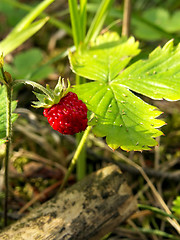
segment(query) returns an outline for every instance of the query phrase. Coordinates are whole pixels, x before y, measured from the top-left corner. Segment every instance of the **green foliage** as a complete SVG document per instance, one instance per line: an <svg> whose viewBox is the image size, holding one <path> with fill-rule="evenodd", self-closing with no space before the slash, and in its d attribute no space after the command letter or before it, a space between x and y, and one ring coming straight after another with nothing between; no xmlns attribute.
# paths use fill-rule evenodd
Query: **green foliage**
<svg viewBox="0 0 180 240"><path fill-rule="evenodd" d="M97 36L102 28L103 25L111 6L114 1L115 0L105 0L101 1L101 3L96 6L96 13L90 25L90 27L87 32L87 34L85 37L86 29L86 16L87 0L84 0L80 1L80 10L77 1L71 0L69 0L69 8L72 28L74 43L77 49L80 43L84 43L88 44L89 40L94 40Z"/></svg>
<svg viewBox="0 0 180 240"><path fill-rule="evenodd" d="M28 39L34 34L41 29L48 20L48 18L41 19L37 21L33 22L41 13L47 6L51 4L54 0L44 0L37 6L27 15L15 26L11 32L5 39L0 42L0 53L3 53L3 56L7 55L8 53L12 51Z"/></svg>
<svg viewBox="0 0 180 240"><path fill-rule="evenodd" d="M48 65L44 65L44 67L41 67L43 59L43 53L40 49L36 48L32 48L28 50L20 53L15 56L13 61L13 65L9 65L5 64L5 67L6 71L10 72L12 76L13 79L30 79L35 81L46 78L48 75L54 71L54 69L52 66Z"/></svg>
<svg viewBox="0 0 180 240"><path fill-rule="evenodd" d="M138 20L137 16L132 19L132 23L134 26L133 30L135 35L139 38L150 41L151 40L158 40L163 38L161 37L167 37L169 33L177 33L180 29L180 20L179 22L180 16L180 11L178 10L174 11L171 15L166 9L158 7L154 8L152 8L145 10L142 14L141 19Z"/></svg>
<svg viewBox="0 0 180 240"><path fill-rule="evenodd" d="M0 97L1 101L0 116L0 144L4 143L6 141L2 138L5 138L6 134L6 91L5 86L1 86L0 84ZM18 102L14 101L12 103L12 111L14 111L16 107L17 103ZM18 115L13 113L12 116L12 122L13 122L17 119Z"/></svg>
<svg viewBox="0 0 180 240"><path fill-rule="evenodd" d="M114 33L107 33L98 37L96 41L92 43L90 49L83 49L74 53L70 53L69 56L72 70L78 75L97 81L84 84L80 86L75 86L74 90L83 101L86 102L89 110L95 113L95 117L92 121L93 129L95 135L102 137L106 136L107 144L114 149L120 147L125 150L148 150L152 146L156 145L155 137L162 135L162 132L157 129L162 126L164 122L156 118L162 113L154 107L146 103L132 93L130 90L140 93L152 98L157 99L177 100L180 99L180 90L179 77L180 61L179 46L174 49L172 41L168 42L162 49L159 47L152 52L147 60L140 60L127 67L132 57L139 53L138 44L133 38L126 40L121 39Z"/></svg>
<svg viewBox="0 0 180 240"><path fill-rule="evenodd" d="M180 215L180 196L176 196L178 197L173 201L173 205L172 209L176 214Z"/></svg>
<svg viewBox="0 0 180 240"><path fill-rule="evenodd" d="M80 18L78 8L77 1L71 0L68 1L69 5L69 8L71 21L72 29L74 44L77 48L78 46L78 45L82 39L81 38L81 32L82 34L81 25Z"/></svg>
<svg viewBox="0 0 180 240"><path fill-rule="evenodd" d="M107 34L98 37L94 43L92 43L92 48L89 50L84 50L77 52L73 55L69 54L70 58L71 66L73 71L81 76L88 78L88 79L97 80L101 82L107 82L115 78L118 74L129 62L133 56L137 55L140 51L138 48L139 43L135 41L133 37L126 41L119 38L118 34L114 33L105 33Z"/></svg>
<svg viewBox="0 0 180 240"><path fill-rule="evenodd" d="M144 15L145 19L149 21L157 26L158 26L165 31L171 33L178 32L180 29L180 20L179 22L180 16L180 10L178 10L174 11L171 15L166 9L162 8L158 7L160 8L155 7L157 8L151 8L144 12Z"/></svg>
<svg viewBox="0 0 180 240"><path fill-rule="evenodd" d="M167 100L178 100L180 97L180 86L179 82L180 72L180 44L176 47L173 46L173 42L171 39L162 49L158 47L150 54L148 60L142 60L138 61L124 71L115 79L115 82L120 82L125 85L132 90L147 96L153 99L159 99L159 100L163 98Z"/></svg>
<svg viewBox="0 0 180 240"><path fill-rule="evenodd" d="M14 8L13 5L9 4L6 0L2 1L4 0L0 1L0 13L5 15L7 18L7 24L11 26L12 27L14 27L16 23L20 21L24 16L24 11L20 10L22 9ZM2 25L1 28L3 27Z"/></svg>
<svg viewBox="0 0 180 240"><path fill-rule="evenodd" d="M25 12L30 12L37 7L34 6L35 2L29 3L28 1L27 3L17 0L1 0L2 4L3 5L8 4L6 5L11 6L10 8L12 9L13 13L12 15L15 15L16 10L19 9L25 14ZM60 20L52 16L51 16L49 20L49 24L50 23L56 27L64 30L71 36L72 34L71 28L68 23L64 22L65 21L60 21ZM68 12L68 8L67 10L63 10L63 8L60 12L58 9L58 16L63 16L67 14ZM44 12L43 12L39 14L40 17L44 17L43 18L48 16L48 14ZM6 13L6 17L7 15L9 20L9 17L11 20L12 16L8 16L11 15ZM14 21L13 26L17 23L15 22ZM46 1L45 5L47 3ZM23 18L18 18L21 19ZM44 3L43 4L44 6Z"/></svg>

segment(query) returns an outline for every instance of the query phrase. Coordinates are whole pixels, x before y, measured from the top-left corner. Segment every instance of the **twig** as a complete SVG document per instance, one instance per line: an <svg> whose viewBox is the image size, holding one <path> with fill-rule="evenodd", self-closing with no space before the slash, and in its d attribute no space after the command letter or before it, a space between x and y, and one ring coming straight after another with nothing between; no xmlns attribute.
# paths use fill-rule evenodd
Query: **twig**
<svg viewBox="0 0 180 240"><path fill-rule="evenodd" d="M34 130L32 127L33 126L28 126L28 124L24 125L26 124L23 125L23 123L21 124L16 123L14 126L15 130L20 132L22 133L29 138L38 144L48 153L56 159L59 159L59 153L56 152L52 147L46 140L43 136L39 136Z"/></svg>
<svg viewBox="0 0 180 240"><path fill-rule="evenodd" d="M62 171L63 175L64 173L64 176L67 171L67 169L59 163L55 161L53 161L47 158L41 156L36 153L31 152L21 148L18 152L14 152L12 157L11 158L13 163L16 159L17 159L21 157L29 158L30 159L37 162L40 162L47 165L52 166Z"/></svg>
<svg viewBox="0 0 180 240"><path fill-rule="evenodd" d="M124 10L123 19L122 32L122 36L127 36L127 38L130 34L130 28L131 12L131 0L124 0Z"/></svg>
<svg viewBox="0 0 180 240"><path fill-rule="evenodd" d="M136 168L128 164L114 160L113 158L108 158L97 154L89 148L87 148L88 157L90 160L91 161L101 162L103 161L108 163L112 163L118 165L122 171L125 171L130 173L134 175L139 175L139 170ZM178 170L177 170L173 172L166 172L159 170L151 169L153 168L144 167L143 169L148 176L151 177L155 178L160 179L160 178L169 180L177 182L180 182L180 171ZM180 160L176 159L175 158L176 162L180 162ZM75 144L71 139L67 138L74 144ZM91 136L90 137L91 139Z"/></svg>

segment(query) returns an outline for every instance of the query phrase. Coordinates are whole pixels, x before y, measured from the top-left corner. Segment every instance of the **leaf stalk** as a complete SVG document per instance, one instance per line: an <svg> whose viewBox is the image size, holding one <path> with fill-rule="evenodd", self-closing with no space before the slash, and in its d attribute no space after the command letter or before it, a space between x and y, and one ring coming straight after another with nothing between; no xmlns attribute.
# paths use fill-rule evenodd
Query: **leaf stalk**
<svg viewBox="0 0 180 240"><path fill-rule="evenodd" d="M18 84L22 84L21 83L30 85L35 88L39 89L41 91L51 99L52 99L54 98L54 94L46 88L45 88L41 85L33 81L23 79L21 80L15 80L13 83L14 86Z"/></svg>

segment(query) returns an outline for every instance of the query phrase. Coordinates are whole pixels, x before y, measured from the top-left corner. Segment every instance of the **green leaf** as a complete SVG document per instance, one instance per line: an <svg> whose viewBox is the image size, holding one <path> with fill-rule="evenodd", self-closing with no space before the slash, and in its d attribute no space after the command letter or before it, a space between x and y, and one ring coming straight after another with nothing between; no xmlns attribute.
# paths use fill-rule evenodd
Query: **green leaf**
<svg viewBox="0 0 180 240"><path fill-rule="evenodd" d="M47 18L40 20L33 23L30 26L18 33L13 34L3 40L0 44L0 52L3 52L3 56L5 56L9 53L15 49L25 41L31 37L34 34L41 29L48 20L48 18Z"/></svg>
<svg viewBox="0 0 180 240"><path fill-rule="evenodd" d="M75 86L73 91L77 93L79 97L86 103L89 110L95 113L95 117L89 124L94 125L93 131L97 136L106 137L107 144L114 149L120 147L125 150L147 150L151 147L157 145L157 143L154 138L163 134L157 128L161 127L165 123L157 118L161 113L158 109L146 103L130 91L132 90L154 98L165 98L171 100L175 100L180 99L180 84L178 83L179 69L179 54L179 47L173 48L172 41L165 45L163 49L158 48L150 55L149 59L143 61L139 61L127 67L132 57L138 54L138 45L132 37L126 41L117 38L117 35L107 33L97 39L90 49L80 52L70 53L69 56L72 70L79 75L95 81L78 86ZM169 73L164 66L169 66Z"/></svg>
<svg viewBox="0 0 180 240"><path fill-rule="evenodd" d="M158 26L165 31L171 33L176 32L180 30L180 20L179 22L180 16L180 11L178 10L175 11L171 14L169 13L167 9L162 8L158 7L159 8L155 7L157 8L153 8L146 10L143 14L144 18L155 25Z"/></svg>
<svg viewBox="0 0 180 240"><path fill-rule="evenodd" d="M132 16L132 23L133 29L132 27L133 32L137 38L143 39L149 41L158 40L164 38L169 39L175 37L171 34L177 33L180 29L180 20L179 22L180 16L180 11L178 10L172 12L174 13L170 13L167 9L158 7L154 8L150 8L144 11L143 11L141 16L138 14L134 13Z"/></svg>
<svg viewBox="0 0 180 240"><path fill-rule="evenodd" d="M155 25L154 26L151 22L145 21L143 17L139 19L138 17L134 17L133 19L132 17L132 26L134 36L135 36L139 39L144 39L142 40L150 41L161 40L163 38L168 37L166 33L165 33L159 28Z"/></svg>
<svg viewBox="0 0 180 240"><path fill-rule="evenodd" d="M31 26L32 23L42 12L43 11L53 2L55 1L53 0L43 0L45 1L41 1L37 6L33 8L33 10L26 15L16 26L17 27L14 27L11 33L10 34L10 35L16 33L14 34L21 32L21 31L26 29Z"/></svg>
<svg viewBox="0 0 180 240"><path fill-rule="evenodd" d="M180 215L180 196L177 196L177 197L173 202L172 210L177 214Z"/></svg>
<svg viewBox="0 0 180 240"><path fill-rule="evenodd" d="M6 141L2 138L5 138L6 134L6 91L5 86L1 86L0 84L0 97L1 101L0 116L0 144L4 143ZM12 103L12 111L14 111L16 107L17 103L18 102L14 101ZM13 113L12 116L12 122L13 122L17 119L18 115Z"/></svg>
<svg viewBox="0 0 180 240"><path fill-rule="evenodd" d="M133 56L137 55L140 51L138 48L139 43L135 41L133 37L130 38L126 41L122 39L115 33L109 33L109 32L104 35L97 38L90 50L84 50L77 52L73 55L70 51L69 57L72 69L77 74L89 79L105 82L109 81L117 76L124 68L129 62Z"/></svg>
<svg viewBox="0 0 180 240"><path fill-rule="evenodd" d="M17 8L21 10L21 9L26 12L30 12L34 11L35 13L35 14L33 13L34 18L35 20L36 16L40 17L44 17L43 18L48 16L48 13L42 12L47 6L47 2L49 4L51 4L52 0L49 0L45 2L42 2L40 3L41 5L40 9L36 9L36 6L35 8L34 3L30 5L31 4L27 3L28 4L20 2L17 0L0 0L4 3L1 4L7 3L7 4ZM70 36L72 35L72 31L69 25L64 22L57 19L52 16L51 16L49 20L49 24L50 23L58 28L65 30ZM61 16L64 15L64 11L63 10L60 12L59 13ZM32 19L30 15L31 21ZM22 17L19 18L22 19Z"/></svg>
<svg viewBox="0 0 180 240"><path fill-rule="evenodd" d="M30 50L21 53L16 56L15 56L14 60L14 64L16 68L20 70L20 68L22 72L23 70L23 76L25 72L28 72L29 67L31 70L32 71L35 67L37 65L41 62L43 57L42 52L40 49L35 48L31 48Z"/></svg>
<svg viewBox="0 0 180 240"><path fill-rule="evenodd" d="M51 4L54 0L44 0L39 4L28 14L17 24L4 40L0 42L0 53L3 53L3 57L4 56L11 52L34 34L43 27L43 25L47 22L49 18L47 17L38 21L34 22L33 21L40 15L43 10L47 8L47 6Z"/></svg>
<svg viewBox="0 0 180 240"><path fill-rule="evenodd" d="M160 99L164 98L164 99L173 101L180 99L180 44L175 48L173 45L173 41L171 40L161 49L160 47L156 48L149 56L149 59L145 60L141 60L136 62L126 69L114 79L115 82L120 83L130 89L136 92L140 93L149 97L153 99Z"/></svg>
<svg viewBox="0 0 180 240"><path fill-rule="evenodd" d="M83 100L86 104L89 110L96 114L94 122L95 124L93 131L96 136L102 137L106 136L106 140L108 145L113 149L120 147L125 150L148 150L152 146L156 145L156 142L153 138L158 136L162 134L162 132L156 129L164 124L162 120L155 119L161 112L154 107L146 103L139 98L138 98L126 88L113 82L108 85L106 83L93 82L87 83L80 86L76 86L74 90L78 95L79 98Z"/></svg>

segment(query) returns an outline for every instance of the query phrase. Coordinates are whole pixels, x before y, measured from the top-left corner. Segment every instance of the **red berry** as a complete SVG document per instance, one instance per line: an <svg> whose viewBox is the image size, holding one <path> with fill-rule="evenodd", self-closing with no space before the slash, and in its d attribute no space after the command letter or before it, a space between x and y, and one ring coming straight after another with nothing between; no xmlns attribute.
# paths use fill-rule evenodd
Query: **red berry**
<svg viewBox="0 0 180 240"><path fill-rule="evenodd" d="M62 98L58 104L56 104L49 108L44 109L43 113L45 117L47 117L49 123L52 127L53 129L58 131L63 134L65 134L74 135L74 134L85 130L87 126L87 120L88 122L87 115L87 108L85 104L80 100L78 98L76 94L72 92L68 92L68 94Z"/></svg>

